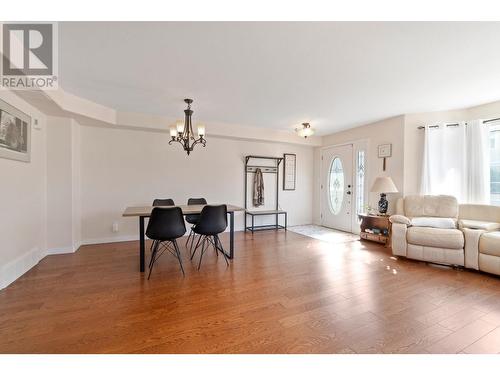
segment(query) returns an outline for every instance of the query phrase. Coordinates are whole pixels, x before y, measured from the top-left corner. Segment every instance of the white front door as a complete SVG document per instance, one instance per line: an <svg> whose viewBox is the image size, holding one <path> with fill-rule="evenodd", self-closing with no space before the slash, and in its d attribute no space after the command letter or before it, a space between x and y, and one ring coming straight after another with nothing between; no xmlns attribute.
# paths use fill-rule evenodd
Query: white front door
<svg viewBox="0 0 500 375"><path fill-rule="evenodd" d="M336 146L325 149L321 151L321 221L322 225L339 230L350 232L352 231L353 178L352 174L353 168L353 144Z"/></svg>

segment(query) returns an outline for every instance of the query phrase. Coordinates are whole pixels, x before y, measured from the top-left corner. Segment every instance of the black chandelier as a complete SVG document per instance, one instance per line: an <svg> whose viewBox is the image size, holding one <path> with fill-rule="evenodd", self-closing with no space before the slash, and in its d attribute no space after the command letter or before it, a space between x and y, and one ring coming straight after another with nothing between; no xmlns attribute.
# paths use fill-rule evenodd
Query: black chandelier
<svg viewBox="0 0 500 375"><path fill-rule="evenodd" d="M187 152L188 156L197 144L201 144L206 148L205 132L205 128L203 125L199 124L197 128L198 132L198 137L199 138L195 139L194 134L192 127L192 121L191 119L193 112L191 108L192 99L184 99L184 101L189 106L184 110L185 116L184 124L182 121L177 121L176 126L170 128L171 141L169 143L177 142L181 144L183 149Z"/></svg>

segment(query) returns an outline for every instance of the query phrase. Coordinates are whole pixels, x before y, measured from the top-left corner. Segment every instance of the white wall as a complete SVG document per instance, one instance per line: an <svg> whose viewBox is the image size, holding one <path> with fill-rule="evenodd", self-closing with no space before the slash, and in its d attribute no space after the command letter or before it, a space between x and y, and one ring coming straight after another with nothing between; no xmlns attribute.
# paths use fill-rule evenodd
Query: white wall
<svg viewBox="0 0 500 375"><path fill-rule="evenodd" d="M72 252L78 248L81 240L80 211L80 168L79 125L74 119L66 118L47 116L47 244L48 252L52 254Z"/></svg>
<svg viewBox="0 0 500 375"><path fill-rule="evenodd" d="M12 93L7 91L0 91L0 98L29 115L32 119L37 119L42 129L40 130L32 129L31 154L31 162L28 163L0 158L0 195L1 199L0 208L0 290L29 269L45 256L46 241L46 117L29 104Z"/></svg>
<svg viewBox="0 0 500 375"><path fill-rule="evenodd" d="M66 249L72 242L72 220L68 220L72 215L72 163L71 154L72 150L71 137L71 119L51 117L47 129L47 247L50 249Z"/></svg>
<svg viewBox="0 0 500 375"><path fill-rule="evenodd" d="M77 251L82 241L81 235L82 231L81 224L82 220L81 213L81 134L81 126L74 120L72 120L71 125L72 130L71 135L72 153L71 151L72 169L71 167L72 176L72 245L73 251Z"/></svg>
<svg viewBox="0 0 500 375"><path fill-rule="evenodd" d="M354 141L366 140L368 145L367 159L366 182L369 191L376 177L381 176L390 176L400 192L404 192L404 116L398 116L374 123L361 126L323 137L323 146L315 149L314 206L314 222L320 224L320 195L321 193L319 180L320 170L320 153L322 148L337 145L356 142ZM378 145L387 143L392 143L392 157L386 159L386 171L384 172L382 166L382 159L378 159ZM389 206L389 213L394 209L394 202L402 193L397 194L388 194ZM369 193L369 204L376 207L379 199L379 194L373 193Z"/></svg>
<svg viewBox="0 0 500 375"><path fill-rule="evenodd" d="M244 155L283 156L283 153L297 153L297 189L293 191L282 191L282 170L279 183L281 207L289 212L289 225L312 223L313 148L298 145L208 137L206 149L198 146L189 157L178 144L168 145L169 136L166 132L120 129L107 127L81 126L81 196L82 242L87 243L137 238L137 218L121 218L124 207L132 205L150 205L154 198L173 198L177 204L186 204L188 197L205 197L209 203L225 203L244 206ZM243 213L235 214L235 222L237 230L243 229ZM275 201L266 176L266 200ZM112 223L119 222L120 232L112 233Z"/></svg>

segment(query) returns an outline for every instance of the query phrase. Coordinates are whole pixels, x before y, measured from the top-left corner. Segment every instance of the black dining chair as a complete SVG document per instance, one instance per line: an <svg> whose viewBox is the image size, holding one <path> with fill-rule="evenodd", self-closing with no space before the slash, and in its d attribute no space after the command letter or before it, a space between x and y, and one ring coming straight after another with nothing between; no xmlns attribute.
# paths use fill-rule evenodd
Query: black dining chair
<svg viewBox="0 0 500 375"><path fill-rule="evenodd" d="M175 206L173 199L154 199L152 206L154 207L161 206ZM151 246L150 251L151 252L153 251L154 241Z"/></svg>
<svg viewBox="0 0 500 375"><path fill-rule="evenodd" d="M184 235L186 231L182 210L180 207L163 208L156 207L152 210L149 222L147 227L146 234L149 238L153 240L151 259L149 265L149 272L148 279L149 281L154 264L165 251L168 251L178 259L183 275L185 275L178 245L176 240Z"/></svg>
<svg viewBox="0 0 500 375"><path fill-rule="evenodd" d="M151 205L156 206L175 206L173 199L154 199L153 204Z"/></svg>
<svg viewBox="0 0 500 375"><path fill-rule="evenodd" d="M200 261L199 259L198 270L200 269L203 255L210 245L212 245L218 257L219 252L223 255L227 265L229 266L228 257L224 251L222 244L219 238L219 234L225 231L227 227L227 205L206 205L201 211L198 223L193 228L194 233L200 235L195 248L191 256L192 261L197 250L201 245Z"/></svg>
<svg viewBox="0 0 500 375"><path fill-rule="evenodd" d="M189 245L189 241L191 240L190 251L192 251L192 249L195 239L196 234L193 231L193 227L197 224L199 220L200 214L190 214L185 216L185 219L191 226L187 241L186 242L186 247L190 246ZM187 204L190 205L206 205L207 203L206 199L204 198L189 198Z"/></svg>

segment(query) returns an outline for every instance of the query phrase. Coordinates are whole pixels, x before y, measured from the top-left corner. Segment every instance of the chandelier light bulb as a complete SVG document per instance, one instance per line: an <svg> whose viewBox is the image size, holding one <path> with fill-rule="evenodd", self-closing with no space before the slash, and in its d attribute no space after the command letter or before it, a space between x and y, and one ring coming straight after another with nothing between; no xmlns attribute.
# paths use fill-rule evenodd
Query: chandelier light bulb
<svg viewBox="0 0 500 375"><path fill-rule="evenodd" d="M176 128L178 133L181 134L184 132L184 124L181 120L177 120L176 123Z"/></svg>
<svg viewBox="0 0 500 375"><path fill-rule="evenodd" d="M197 128L198 132L198 136L205 136L205 126L202 124L198 124Z"/></svg>

